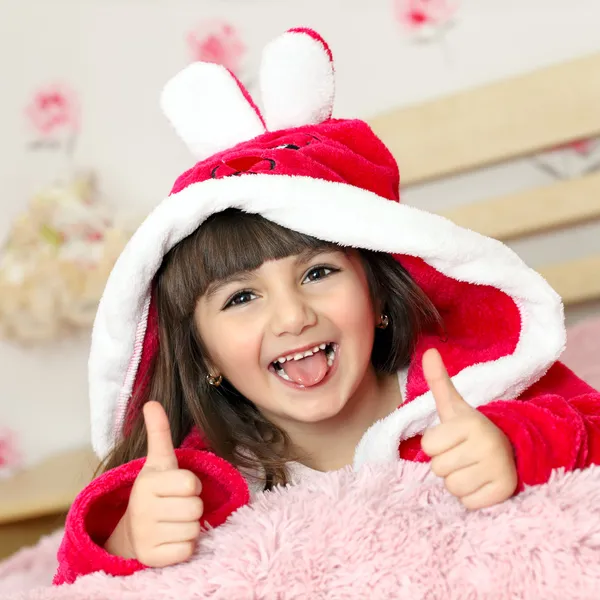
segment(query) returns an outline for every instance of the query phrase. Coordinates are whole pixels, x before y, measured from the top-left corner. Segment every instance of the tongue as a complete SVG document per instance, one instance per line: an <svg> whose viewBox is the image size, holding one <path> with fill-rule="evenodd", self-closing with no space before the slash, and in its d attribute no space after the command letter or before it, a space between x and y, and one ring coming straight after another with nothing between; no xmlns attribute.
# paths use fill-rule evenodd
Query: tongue
<svg viewBox="0 0 600 600"><path fill-rule="evenodd" d="M328 370L327 360L324 351L319 351L311 356L298 360L293 360L287 361L282 365L285 372L291 380L297 384L307 387L313 386L319 383L325 376Z"/></svg>

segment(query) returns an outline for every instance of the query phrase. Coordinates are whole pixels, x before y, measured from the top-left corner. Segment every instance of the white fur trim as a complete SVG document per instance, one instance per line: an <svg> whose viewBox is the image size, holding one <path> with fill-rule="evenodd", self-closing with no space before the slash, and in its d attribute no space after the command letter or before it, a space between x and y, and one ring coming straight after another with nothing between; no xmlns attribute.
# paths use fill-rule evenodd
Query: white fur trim
<svg viewBox="0 0 600 600"><path fill-rule="evenodd" d="M268 44L263 53L260 75L260 81L263 104L263 113L268 129L272 131L310 124L317 124L329 118L332 114L335 86L333 64L323 42L305 33L297 32L288 32Z"/></svg>
<svg viewBox="0 0 600 600"><path fill-rule="evenodd" d="M143 318L151 282L166 252L195 229L210 215L231 206L259 214L286 227L343 245L417 256L444 274L457 280L496 287L513 297L520 311L522 322L521 336L513 354L491 362L469 366L453 378L457 390L475 407L499 398L515 398L543 375L561 353L566 342L561 299L540 275L525 265L515 253L500 242L461 228L444 218L387 200L357 187L306 177L254 174L217 180L213 179L191 185L166 199L152 212L135 234L115 265L102 298L93 330L89 369L93 445L99 455L104 456L121 433L112 431L117 415L125 409L117 405L128 398L131 378L126 376L134 353L137 331ZM436 420L435 404L429 392L400 408L388 418L372 426L356 450L355 466L375 460L396 460L399 441L422 431Z"/></svg>
<svg viewBox="0 0 600 600"><path fill-rule="evenodd" d="M241 85L227 69L217 64L197 62L189 65L170 80L165 87L161 96L161 106L177 133L189 148L198 161L214 154L265 133L265 128L260 116L245 96Z"/></svg>
<svg viewBox="0 0 600 600"><path fill-rule="evenodd" d="M115 422L112 429L113 433L122 431L125 421L127 405L129 401L142 355L150 305L150 295L147 295L144 304L141 317L136 331L133 352L117 404L118 409L115 418Z"/></svg>

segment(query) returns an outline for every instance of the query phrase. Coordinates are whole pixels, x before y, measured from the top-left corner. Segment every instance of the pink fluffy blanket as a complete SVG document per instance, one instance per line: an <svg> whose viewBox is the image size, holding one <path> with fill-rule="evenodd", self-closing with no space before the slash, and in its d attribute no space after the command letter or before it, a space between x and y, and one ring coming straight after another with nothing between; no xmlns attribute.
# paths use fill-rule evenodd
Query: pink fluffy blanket
<svg viewBox="0 0 600 600"><path fill-rule="evenodd" d="M150 570L125 578L112 578L100 573L80 578L73 586L43 587L4 595L1 586L14 576L17 565L33 574L50 548L55 551L59 536L45 540L38 550L24 551L0 566L0 596L11 600L178 599L256 600L261 599L436 599L598 599L600 595L600 466L569 474L555 473L550 483L530 489L500 506L468 513L429 472L427 465L404 462L361 469L357 474L347 471L323 474L307 484L265 494L252 505L237 511L224 526L203 535L193 561L161 570Z"/></svg>

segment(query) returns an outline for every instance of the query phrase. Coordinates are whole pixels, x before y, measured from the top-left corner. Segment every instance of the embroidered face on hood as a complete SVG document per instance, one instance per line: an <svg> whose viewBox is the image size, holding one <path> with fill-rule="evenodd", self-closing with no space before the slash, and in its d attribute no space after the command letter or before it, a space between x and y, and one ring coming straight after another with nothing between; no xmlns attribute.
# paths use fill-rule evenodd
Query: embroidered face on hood
<svg viewBox="0 0 600 600"><path fill-rule="evenodd" d="M104 458L123 434L123 426L134 409L130 401L157 349L157 321L151 292L153 279L166 253L213 214L231 207L258 214L284 227L344 246L388 252L398 259L436 306L444 320L447 337L421 336L403 384L404 403L389 417L372 425L357 448L354 464L397 459L399 441L414 436L437 422L435 403L422 375L421 356L428 347L437 347L458 391L474 408L497 399L513 399L542 376L561 353L565 342L562 302L548 284L502 243L458 227L446 219L399 203L399 172L393 156L363 121L333 119L334 75L332 56L327 44L313 31L300 29L287 32L264 49L261 71L262 113L236 78L221 65L192 63L167 84L162 97L163 109L199 162L177 179L170 195L155 208L132 238L112 271L99 307L93 332L89 369L93 445L98 455Z"/></svg>

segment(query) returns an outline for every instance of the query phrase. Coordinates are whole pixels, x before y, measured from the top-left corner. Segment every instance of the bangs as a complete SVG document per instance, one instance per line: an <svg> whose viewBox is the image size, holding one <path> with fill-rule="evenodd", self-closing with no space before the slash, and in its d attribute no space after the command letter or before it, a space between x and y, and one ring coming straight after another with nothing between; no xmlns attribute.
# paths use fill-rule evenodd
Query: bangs
<svg viewBox="0 0 600 600"><path fill-rule="evenodd" d="M159 271L157 284L176 307L181 316L192 311L198 297L202 296L212 284L226 279L239 273L258 269L264 262L315 251L340 250L340 246L282 227L257 214L246 213L236 209L227 209L209 217L197 230L178 244L167 254Z"/></svg>

